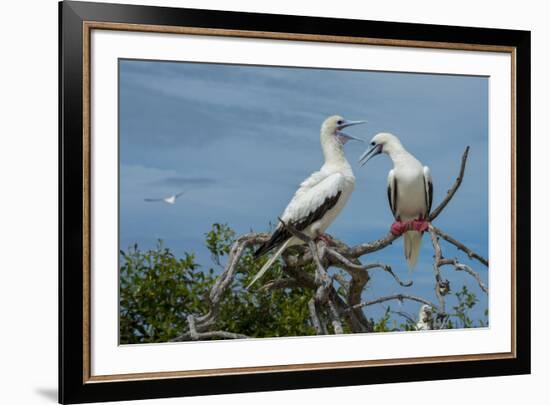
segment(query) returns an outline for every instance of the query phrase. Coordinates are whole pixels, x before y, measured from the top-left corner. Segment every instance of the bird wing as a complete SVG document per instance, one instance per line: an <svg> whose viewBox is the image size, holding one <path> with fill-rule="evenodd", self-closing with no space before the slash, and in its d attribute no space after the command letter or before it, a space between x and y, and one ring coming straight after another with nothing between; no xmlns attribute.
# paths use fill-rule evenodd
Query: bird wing
<svg viewBox="0 0 550 405"><path fill-rule="evenodd" d="M144 201L148 202L152 202L163 201L165 200L162 198L145 198Z"/></svg>
<svg viewBox="0 0 550 405"><path fill-rule="evenodd" d="M388 180L387 193L389 204L393 215L397 220L397 182L393 168L388 175Z"/></svg>
<svg viewBox="0 0 550 405"><path fill-rule="evenodd" d="M281 217L282 222L293 224L295 228L301 231L320 219L332 208L336 205L342 193L344 186L344 176L339 173L335 173L327 175L320 172L316 172L303 182L286 208ZM293 235L281 224L279 224L269 240L260 246L255 253L255 257L261 256L289 239Z"/></svg>
<svg viewBox="0 0 550 405"><path fill-rule="evenodd" d="M174 195L176 199L178 198L186 192L184 191L182 191Z"/></svg>
<svg viewBox="0 0 550 405"><path fill-rule="evenodd" d="M429 215L431 210L433 198L433 186L431 174L429 167L425 166L424 166L423 170L425 187L426 210L425 217L427 218Z"/></svg>

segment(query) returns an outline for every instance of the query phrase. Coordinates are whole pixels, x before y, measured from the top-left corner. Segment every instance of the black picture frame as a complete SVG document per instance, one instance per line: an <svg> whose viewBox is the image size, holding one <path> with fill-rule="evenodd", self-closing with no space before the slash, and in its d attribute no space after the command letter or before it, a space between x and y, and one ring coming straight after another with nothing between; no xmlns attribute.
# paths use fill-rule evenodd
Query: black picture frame
<svg viewBox="0 0 550 405"><path fill-rule="evenodd" d="M64 1L59 4L59 183L59 231L59 403L73 403L203 395L373 384L414 381L522 374L530 373L530 281L530 82L530 31L524 31L371 21L189 9ZM517 162L516 176L515 255L517 264L515 333L516 349L514 358L418 364L376 366L209 376L186 378L182 377L117 381L87 382L84 370L85 332L86 325L83 315L86 309L83 298L85 289L83 272L85 199L82 191L85 187L83 127L85 118L83 113L84 87L83 65L84 25L86 21L164 26L189 27L368 38L515 47L516 66L515 119L516 148L514 157Z"/></svg>

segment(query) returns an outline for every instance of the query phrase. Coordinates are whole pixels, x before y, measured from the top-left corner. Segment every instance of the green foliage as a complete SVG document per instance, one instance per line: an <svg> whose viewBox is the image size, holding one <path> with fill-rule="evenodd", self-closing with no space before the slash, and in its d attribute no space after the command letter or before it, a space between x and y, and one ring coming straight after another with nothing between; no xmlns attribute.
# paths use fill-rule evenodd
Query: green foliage
<svg viewBox="0 0 550 405"><path fill-rule="evenodd" d="M373 330L375 332L386 332L390 331L395 330L395 323L392 328L391 326L390 328L389 324L391 320L391 310L389 306L387 306L384 315L378 321L370 320L372 321L374 325Z"/></svg>
<svg viewBox="0 0 550 405"><path fill-rule="evenodd" d="M206 299L213 280L212 270L206 273L199 271L193 255L186 253L182 259L175 258L173 254L159 242L156 248L142 253L135 244L127 252L121 251L122 261L120 268L120 343L146 343L167 341L177 336L178 332L186 328L186 316L191 313L204 313L208 308Z"/></svg>
<svg viewBox="0 0 550 405"><path fill-rule="evenodd" d="M474 328L473 327L488 327L488 308L484 312L485 319L479 319L476 326L469 313L479 301L474 293L470 292L466 286L462 286L462 288L454 295L458 303L453 306L454 313L450 314L444 319L437 323L434 328L438 328L442 325L442 329ZM409 314L397 311L392 311L390 306L388 306L383 316L377 321L372 320L374 327L374 332L403 331L408 331L417 330L416 324L417 320L414 315ZM396 320L390 316L394 314L404 319L406 322L402 322L398 325Z"/></svg>
<svg viewBox="0 0 550 405"><path fill-rule="evenodd" d="M125 252L121 251L120 280L120 344L164 342L174 338L188 329L186 318L188 314L203 315L209 310L208 296L216 277L214 270L202 271L192 254L185 254L183 259L176 259L172 252L159 242L156 248L142 253L136 244ZM310 323L307 303L311 296L311 292L297 288L276 290L271 292L255 289L249 292L245 288L267 259L253 259L253 250L249 247L240 259L233 287L224 296L216 329L241 333L253 337L297 336L314 334L314 330ZM235 237L234 231L226 225L216 223L206 235L206 244L216 265L220 265L222 258L228 254ZM282 277L280 263L276 263L265 276L266 280Z"/></svg>
<svg viewBox="0 0 550 405"><path fill-rule="evenodd" d="M220 261L222 256L229 254L233 242L235 237L235 232L225 224L214 223L211 230L206 235L206 245L211 253L212 260L218 265L221 265Z"/></svg>
<svg viewBox="0 0 550 405"><path fill-rule="evenodd" d="M223 260L229 253L236 234L228 225L215 223L205 237L205 243L211 254L212 262L215 268L203 269L196 262L193 254L185 253L183 258L178 258L160 241L154 249L142 251L135 245L120 253L120 344L167 342L188 330L187 319L188 314L205 315L209 309L209 293L214 284ZM244 334L251 337L270 337L314 335L315 331L310 320L308 302L312 297L312 291L294 287L269 291L260 287L268 282L286 277L281 268L281 262L277 262L271 267L262 280L248 292L245 288L268 258L254 259L252 247L247 247L241 256L231 288L226 291L221 303L221 311L214 329ZM479 300L464 286L455 295L458 304L453 307L454 312L445 323L445 328L466 328L475 327L469 313ZM394 311L388 306L383 316L377 321L371 319L375 332L383 332L403 330L416 330L416 316ZM345 297L344 287L338 286L338 292ZM343 324L344 333L350 333L349 325ZM487 320L479 320L479 326L487 326ZM330 321L325 319L330 334L332 328ZM312 265L304 271L315 273ZM396 323L401 318L407 322ZM324 319L326 314L320 313Z"/></svg>
<svg viewBox="0 0 550 405"><path fill-rule="evenodd" d="M488 327L488 320L489 312L486 308L484 312L485 320L478 320L479 325L477 326L482 327Z"/></svg>
<svg viewBox="0 0 550 405"><path fill-rule="evenodd" d="M300 288L277 289L272 291L267 291L260 289L262 283L255 284L249 292L245 288L259 271L268 257L257 259L253 257L253 248L249 247L243 253L239 262L233 287L225 296L222 305L217 327L222 330L235 331L253 337L271 337L309 335L316 333L310 323L309 314L307 303L312 296L310 291ZM232 244L235 233L226 225L214 224L213 228L207 235L207 246L212 254L214 261L219 263L220 257L228 253ZM276 262L268 271L263 280L264 285L269 280L283 278L280 262Z"/></svg>
<svg viewBox="0 0 550 405"><path fill-rule="evenodd" d="M457 305L452 307L456 313L450 316L457 318L458 322L453 327L460 328L469 328L473 327L473 322L468 313L470 309L474 307L478 301L475 294L470 292L466 286L463 286L461 290L454 294L458 301Z"/></svg>
<svg viewBox="0 0 550 405"><path fill-rule="evenodd" d="M244 253L239 263L234 287L227 293L221 306L222 310L220 315L218 324L220 329L234 331L253 337L271 337L309 335L316 333L310 323L309 312L307 303L312 296L311 291L300 288L277 289L270 291L262 290L260 282L249 291L244 288L246 287L268 258L254 259L253 254L253 249L249 248ZM275 263L266 274L264 283L271 279L278 279L283 278L280 263Z"/></svg>

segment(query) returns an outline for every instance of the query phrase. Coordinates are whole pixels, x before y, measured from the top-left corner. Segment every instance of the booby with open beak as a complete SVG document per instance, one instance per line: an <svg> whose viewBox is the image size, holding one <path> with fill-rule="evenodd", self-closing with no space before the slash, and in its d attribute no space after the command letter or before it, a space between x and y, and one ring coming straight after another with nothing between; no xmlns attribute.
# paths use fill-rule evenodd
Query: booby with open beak
<svg viewBox="0 0 550 405"><path fill-rule="evenodd" d="M378 133L371 141L371 148L362 155L359 160L362 166L374 156L384 153L390 157L395 167L388 173L388 181L387 192L389 204L395 220L391 227L391 233L397 236L403 234L405 256L410 270L415 267L420 249L423 232L428 229L428 221L433 199L433 187L430 170L427 166L423 166L416 158L405 149L400 141L395 135L388 133Z"/></svg>
<svg viewBox="0 0 550 405"><path fill-rule="evenodd" d="M342 210L355 187L355 179L352 169L345 156L343 147L348 140L362 140L346 134L342 130L348 127L365 123L365 121L349 121L340 116L336 115L326 119L321 126L320 139L325 160L324 164L320 170L312 174L302 183L280 218L285 224L290 223L297 229L313 239L324 237L324 232ZM275 252L256 275L247 288L251 287L269 268L288 247L303 243L300 239L293 236L280 222L269 240L260 246L253 255L259 257L275 249Z"/></svg>

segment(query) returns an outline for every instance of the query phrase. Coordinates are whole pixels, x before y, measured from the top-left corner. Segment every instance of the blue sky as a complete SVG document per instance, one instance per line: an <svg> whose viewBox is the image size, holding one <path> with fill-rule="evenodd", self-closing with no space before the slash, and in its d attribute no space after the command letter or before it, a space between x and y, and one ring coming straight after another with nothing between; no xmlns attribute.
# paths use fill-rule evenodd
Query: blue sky
<svg viewBox="0 0 550 405"><path fill-rule="evenodd" d="M125 249L136 242L143 249L152 248L160 238L177 254L195 252L199 261L206 269L212 265L204 243L204 235L214 222L228 223L237 232L266 231L284 209L300 182L323 164L319 140L320 125L327 116L337 114L353 120L367 120L369 124L348 129L350 134L369 140L378 132L391 132L398 136L406 148L431 169L434 185L434 207L440 202L456 178L462 153L468 144L471 148L467 171L459 192L435 224L484 256L488 257L488 79L483 77L440 75L171 62L120 60L120 134L120 249ZM351 245L376 239L386 234L393 220L386 197L386 176L392 166L388 156L378 156L361 169L356 162L367 145L350 141L344 148L356 175L356 189L344 211L327 231ZM414 284L408 288L399 287L386 273L375 271L363 298L370 299L397 292L414 293L436 302L433 290L432 251L429 236L425 235L420 258L414 272L408 274L401 240L380 252L364 257L363 262L381 261L391 265L401 279L412 279ZM481 300L474 315L479 317L487 305L487 297L467 275L448 268L444 273L455 292L465 283ZM458 257L473 266L487 283L488 270L463 256L453 246L442 244L446 257ZM171 195L181 190L187 193L173 206L143 202L144 198ZM419 305L391 303L392 309L417 313ZM367 309L367 316L377 318L383 313L385 305Z"/></svg>

